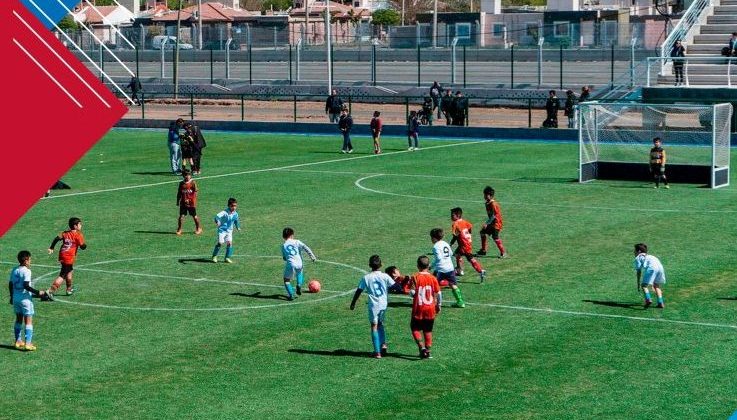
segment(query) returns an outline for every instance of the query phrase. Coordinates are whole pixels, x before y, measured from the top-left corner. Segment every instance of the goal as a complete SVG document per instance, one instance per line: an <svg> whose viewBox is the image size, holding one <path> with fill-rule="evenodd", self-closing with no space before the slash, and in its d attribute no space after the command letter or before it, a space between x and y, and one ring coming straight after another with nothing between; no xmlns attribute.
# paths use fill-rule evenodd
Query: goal
<svg viewBox="0 0 737 420"><path fill-rule="evenodd" d="M732 117L732 105L727 103L711 105L664 105L629 103L609 103L587 102L579 105L579 182L587 182L596 179L651 180L648 158L653 138L660 137L667 153L666 174L670 182L705 184L713 188L729 186L730 144L730 124Z"/></svg>

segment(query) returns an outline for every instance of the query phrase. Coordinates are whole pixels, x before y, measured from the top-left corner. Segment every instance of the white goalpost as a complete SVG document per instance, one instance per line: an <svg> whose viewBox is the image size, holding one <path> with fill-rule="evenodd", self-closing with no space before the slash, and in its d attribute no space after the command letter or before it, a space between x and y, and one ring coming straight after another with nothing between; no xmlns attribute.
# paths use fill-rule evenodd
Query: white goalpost
<svg viewBox="0 0 737 420"><path fill-rule="evenodd" d="M661 138L667 156L666 173L670 182L697 183L716 188L729 186L730 146L730 127L732 116L732 106L727 103L711 105L666 105L631 103L609 103L587 102L579 105L579 182L587 182L597 179L650 180L648 157L655 137Z"/></svg>

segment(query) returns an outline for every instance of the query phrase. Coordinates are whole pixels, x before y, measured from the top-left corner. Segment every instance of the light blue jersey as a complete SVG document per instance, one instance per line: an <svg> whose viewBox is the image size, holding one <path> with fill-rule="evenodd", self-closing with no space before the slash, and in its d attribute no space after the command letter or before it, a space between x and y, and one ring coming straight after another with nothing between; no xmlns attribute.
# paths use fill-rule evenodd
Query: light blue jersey
<svg viewBox="0 0 737 420"><path fill-rule="evenodd" d="M28 282L32 287L31 270L25 266L18 266L11 271L10 279L13 289L13 302L19 302L26 299L30 300L32 297L32 293L24 288L24 283Z"/></svg>
<svg viewBox="0 0 737 420"><path fill-rule="evenodd" d="M215 220L218 225L218 233L223 233L228 232L232 233L234 228L240 229L239 216L237 211L230 213L228 209L227 209L220 212L215 216Z"/></svg>
<svg viewBox="0 0 737 420"><path fill-rule="evenodd" d="M296 269L301 269L303 265L303 262L301 254L303 251L307 253L311 260L316 260L316 257L310 248L305 244L299 240L291 238L286 240L281 247L283 259L292 267Z"/></svg>
<svg viewBox="0 0 737 420"><path fill-rule="evenodd" d="M361 289L367 293L369 297L369 310L379 311L382 310L386 310L388 303L388 289L395 283L393 279L385 273L378 271L374 271L363 276L359 283L358 288Z"/></svg>

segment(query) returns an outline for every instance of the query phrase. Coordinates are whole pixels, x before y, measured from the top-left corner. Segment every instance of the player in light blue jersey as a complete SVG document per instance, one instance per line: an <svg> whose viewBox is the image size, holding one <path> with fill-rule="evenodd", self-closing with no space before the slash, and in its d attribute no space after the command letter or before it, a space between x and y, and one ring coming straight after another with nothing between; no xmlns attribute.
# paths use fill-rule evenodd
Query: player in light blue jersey
<svg viewBox="0 0 737 420"><path fill-rule="evenodd" d="M635 261L634 259L634 267L636 273L638 288L642 288L645 299L644 307L647 308L652 304L651 296L648 287L652 286L656 293L657 303L657 308L664 309L664 301L662 287L666 282L665 272L662 264L657 257L648 254L648 246L643 243L639 243L634 246Z"/></svg>
<svg viewBox="0 0 737 420"><path fill-rule="evenodd" d="M32 300L34 296L41 297L48 296L45 291L33 288L30 268L31 262L31 252L24 250L18 253L17 258L20 266L15 267L11 272L9 283L10 304L12 304L15 315L14 333L15 341L15 348L19 350L33 351L36 350L36 346L32 344L34 306ZM22 340L21 332L23 324L25 324L25 341Z"/></svg>
<svg viewBox="0 0 737 420"><path fill-rule="evenodd" d="M453 254L450 245L443 240L444 232L439 228L435 228L430 231L430 235L433 246L433 257L432 269L435 276L439 282L447 281L456 300L454 307L464 308L465 304L460 289L457 284L454 265L452 259Z"/></svg>
<svg viewBox="0 0 737 420"><path fill-rule="evenodd" d="M304 282L303 262L301 254L302 251L306 252L312 261L315 262L317 258L310 248L305 244L299 240L294 238L294 230L289 227L285 227L282 235L284 242L281 248L282 254L285 264L283 278L288 300L292 300L301 294L301 289ZM296 297L293 291L291 280L296 275Z"/></svg>
<svg viewBox="0 0 737 420"><path fill-rule="evenodd" d="M233 229L241 230L239 220L239 216L236 210L237 208L237 200L234 198L229 198L227 208L216 215L214 220L217 226L217 231L218 239L212 254L212 261L217 264L218 260L218 255L223 244L226 243L225 262L228 263L232 263L233 248L232 243L233 233Z"/></svg>
<svg viewBox="0 0 737 420"><path fill-rule="evenodd" d="M390 276L380 270L382 263L379 255L372 255L369 260L369 265L372 271L364 276L363 276L358 285L350 305L350 309L353 310L358 299L363 291L366 291L369 297L368 306L369 321L371 326L371 334L374 350L373 357L380 358L386 355L387 351L387 347L384 323L388 302L388 293L389 289L395 282Z"/></svg>

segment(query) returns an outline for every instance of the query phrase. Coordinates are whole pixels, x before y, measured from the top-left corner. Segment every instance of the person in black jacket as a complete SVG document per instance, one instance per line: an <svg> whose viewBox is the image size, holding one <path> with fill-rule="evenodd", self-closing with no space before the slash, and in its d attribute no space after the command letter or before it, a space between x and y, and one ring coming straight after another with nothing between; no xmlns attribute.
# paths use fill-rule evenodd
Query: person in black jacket
<svg viewBox="0 0 737 420"><path fill-rule="evenodd" d="M441 115L440 102L443 89L437 81L434 81L430 89L430 96L432 100L433 108L432 107L433 114L437 108L437 118L440 119Z"/></svg>
<svg viewBox="0 0 737 420"><path fill-rule="evenodd" d="M466 121L466 117L468 106L468 100L463 95L461 91L457 91L454 100L453 98L452 113L452 125L459 126L464 126Z"/></svg>
<svg viewBox="0 0 737 420"><path fill-rule="evenodd" d="M575 128L575 109L574 109L576 102L576 97L573 91L569 89L566 93L566 100L564 106L564 114L568 119L568 128Z"/></svg>
<svg viewBox="0 0 737 420"><path fill-rule="evenodd" d="M339 128L343 136L343 145L340 153L352 153L353 149L350 137L350 132L352 128L353 122L352 118L348 111L347 107L343 107L338 122Z"/></svg>
<svg viewBox="0 0 737 420"><path fill-rule="evenodd" d="M203 151L207 144L199 126L192 123L187 123L189 127L187 130L191 132L191 136L193 140L192 157L193 160L192 165L192 175L199 175L201 172L201 159Z"/></svg>
<svg viewBox="0 0 737 420"><path fill-rule="evenodd" d="M685 49L682 44L680 40L676 40L671 50L670 55L673 59L673 70L675 77L675 86L678 86L684 83L683 77L684 65L684 60L680 59L681 57L685 57Z"/></svg>
<svg viewBox="0 0 737 420"><path fill-rule="evenodd" d="M325 113L329 115L329 119L332 124L338 122L340 117L343 106L343 101L337 94L337 90L333 89L331 94L326 100L325 109Z"/></svg>
<svg viewBox="0 0 737 420"><path fill-rule="evenodd" d="M444 96L442 96L440 103L440 110L445 117L446 121L446 125L452 125L452 110L453 106L454 98L450 89L447 89Z"/></svg>
<svg viewBox="0 0 737 420"><path fill-rule="evenodd" d="M560 102L556 95L555 90L549 90L549 96L546 102L545 109L546 107L546 119L543 123L543 127L548 128L558 128L558 122L557 115L560 108Z"/></svg>
<svg viewBox="0 0 737 420"><path fill-rule="evenodd" d="M131 90L131 99L133 103L140 106L141 102L138 97L138 92L142 91L142 86L140 80L136 76L132 76L130 82L126 87Z"/></svg>

